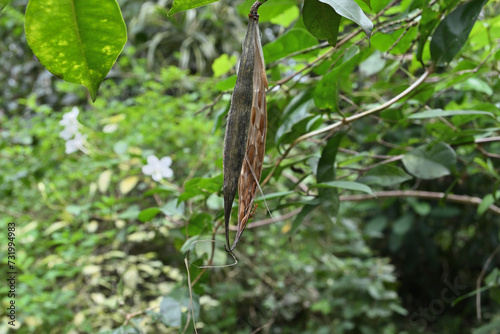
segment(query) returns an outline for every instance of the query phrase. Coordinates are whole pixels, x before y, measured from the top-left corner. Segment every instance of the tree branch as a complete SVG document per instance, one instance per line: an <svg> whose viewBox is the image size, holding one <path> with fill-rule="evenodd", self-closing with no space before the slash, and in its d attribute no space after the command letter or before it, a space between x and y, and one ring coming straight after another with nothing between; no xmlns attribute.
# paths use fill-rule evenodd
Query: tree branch
<svg viewBox="0 0 500 334"><path fill-rule="evenodd" d="M441 199L445 199L446 201L458 203L479 206L483 200L481 198L462 195L448 194L439 192L435 192L412 190L397 190L395 191L386 191L376 192L375 195L378 198L405 197L413 197L438 200ZM340 201L355 201L372 200L374 199L373 195L350 195L340 196ZM493 204L488 207L488 210L500 216L500 207Z"/></svg>

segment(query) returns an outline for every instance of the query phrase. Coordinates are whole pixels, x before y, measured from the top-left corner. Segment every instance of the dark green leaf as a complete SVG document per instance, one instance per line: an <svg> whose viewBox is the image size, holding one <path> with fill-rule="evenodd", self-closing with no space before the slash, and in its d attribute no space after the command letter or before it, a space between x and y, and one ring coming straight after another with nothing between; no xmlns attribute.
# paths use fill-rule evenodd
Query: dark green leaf
<svg viewBox="0 0 500 334"><path fill-rule="evenodd" d="M297 215L292 223L292 226L290 230L290 235L294 235L306 217L308 215L319 205L317 204L306 204L308 205L304 205L300 213Z"/></svg>
<svg viewBox="0 0 500 334"><path fill-rule="evenodd" d="M138 216L138 219L142 222L150 221L153 218L161 211L160 209L156 207L151 207L153 208L148 208L141 211Z"/></svg>
<svg viewBox="0 0 500 334"><path fill-rule="evenodd" d="M368 37L370 39L373 28L373 24L354 0L318 0L331 6L338 14L356 23L363 29L365 33Z"/></svg>
<svg viewBox="0 0 500 334"><path fill-rule="evenodd" d="M317 45L317 39L312 35L305 29L299 28L293 28L280 37L275 41L271 43L267 44L263 47L264 57L267 63L275 61L287 56L292 53L298 51L305 49L312 46Z"/></svg>
<svg viewBox="0 0 500 334"><path fill-rule="evenodd" d="M285 141L285 136L293 131L294 126L305 119L311 116L309 110L313 107L313 103L311 97L310 91L306 91L301 93L294 97L286 107L282 115L281 120L281 124L276 133L275 137L277 146L278 145ZM295 138L299 136L296 134Z"/></svg>
<svg viewBox="0 0 500 334"><path fill-rule="evenodd" d="M119 6L115 0L57 1L30 0L26 10L25 23L26 37L29 45L42 64L53 74L67 81L84 85L88 89L93 102L96 97L98 88L115 62L127 40L126 29Z"/></svg>
<svg viewBox="0 0 500 334"><path fill-rule="evenodd" d="M219 1L220 0L175 0L172 7L168 13L169 17L170 16L179 12L195 8Z"/></svg>
<svg viewBox="0 0 500 334"><path fill-rule="evenodd" d="M456 154L448 144L441 142L419 147L404 155L402 160L404 165L408 172L416 177L423 179L435 179L450 174L450 170L454 168L456 161Z"/></svg>
<svg viewBox="0 0 500 334"><path fill-rule="evenodd" d="M310 33L319 39L326 39L330 45L335 46L337 42L337 38L341 16L336 13L332 7L318 0L305 0L303 8L303 17L304 23Z"/></svg>
<svg viewBox="0 0 500 334"><path fill-rule="evenodd" d="M358 46L354 46L347 51L343 58L341 63L336 65L332 71L323 77L317 85L314 94L314 101L317 107L323 109L329 109L338 110L338 101L339 87L343 84L340 80L340 74L344 71L349 71L356 65L360 55Z"/></svg>
<svg viewBox="0 0 500 334"><path fill-rule="evenodd" d="M494 118L495 117L492 113L484 111L466 110L449 110L435 109L431 109L433 110L428 110L410 115L408 118L411 119L422 119L438 117L444 117L460 115L486 115L490 116Z"/></svg>
<svg viewBox="0 0 500 334"><path fill-rule="evenodd" d="M460 50L467 40L471 30L475 23L482 8L487 1L488 0L473 0L458 7L442 20L434 32L430 45L431 57L434 63L438 66L443 66L450 62Z"/></svg>
<svg viewBox="0 0 500 334"><path fill-rule="evenodd" d="M337 132L327 143L324 148L318 163L316 174L317 183L334 182L336 174L335 165L335 161L339 145L345 133L343 132ZM318 191L318 196L321 201L320 204L325 210L330 218L334 218L337 214L339 207L339 197L337 189L333 188L320 188Z"/></svg>
<svg viewBox="0 0 500 334"><path fill-rule="evenodd" d="M359 181L365 184L370 185L377 185L389 187L393 186L398 185L412 178L411 176L406 173L403 169L394 165L389 165L385 164L376 167L368 171Z"/></svg>

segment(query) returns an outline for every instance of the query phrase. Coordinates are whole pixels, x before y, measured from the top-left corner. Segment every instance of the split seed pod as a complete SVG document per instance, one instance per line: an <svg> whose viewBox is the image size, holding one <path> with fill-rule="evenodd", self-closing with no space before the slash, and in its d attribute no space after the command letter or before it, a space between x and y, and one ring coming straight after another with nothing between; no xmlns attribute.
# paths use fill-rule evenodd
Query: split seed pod
<svg viewBox="0 0 500 334"><path fill-rule="evenodd" d="M262 49L258 26L258 15L254 12L249 15L249 23L243 46L236 83L232 98L227 124L224 144L223 159L224 180L223 185L224 209L226 236L226 247L229 251L234 249L251 215L255 197L262 170L263 164L267 126L266 90L268 86ZM238 227L234 243L230 248L229 235L229 224L232 206L238 187L239 193Z"/></svg>

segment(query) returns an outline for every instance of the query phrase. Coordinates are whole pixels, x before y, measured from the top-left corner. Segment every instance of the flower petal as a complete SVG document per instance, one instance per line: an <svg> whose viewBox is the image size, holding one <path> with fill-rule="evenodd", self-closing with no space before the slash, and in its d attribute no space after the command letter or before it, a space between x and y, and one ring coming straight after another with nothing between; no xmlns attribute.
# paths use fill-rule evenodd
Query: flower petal
<svg viewBox="0 0 500 334"><path fill-rule="evenodd" d="M154 172L154 168L150 165L144 165L142 168L142 172L146 175L152 175Z"/></svg>
<svg viewBox="0 0 500 334"><path fill-rule="evenodd" d="M160 171L162 172L162 176L166 178L169 178L173 176L173 170L167 167L168 168L164 168Z"/></svg>
<svg viewBox="0 0 500 334"><path fill-rule="evenodd" d="M147 157L147 161L149 165L155 165L159 163L159 159L154 155L151 155Z"/></svg>
<svg viewBox="0 0 500 334"><path fill-rule="evenodd" d="M171 166L172 162L172 159L168 156L164 157L160 160L160 162L162 166L167 168Z"/></svg>

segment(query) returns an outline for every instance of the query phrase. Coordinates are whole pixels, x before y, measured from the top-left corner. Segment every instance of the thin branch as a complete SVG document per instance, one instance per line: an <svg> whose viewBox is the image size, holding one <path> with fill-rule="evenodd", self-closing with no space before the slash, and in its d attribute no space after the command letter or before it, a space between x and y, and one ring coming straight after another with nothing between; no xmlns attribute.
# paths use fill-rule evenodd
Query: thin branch
<svg viewBox="0 0 500 334"><path fill-rule="evenodd" d="M311 137L331 131L343 125L346 125L354 121L374 113L378 112L387 108L404 98L414 91L419 85L423 83L428 76L433 72L433 68L431 68L426 70L418 80L417 80L405 90L401 93L390 100L379 106L352 116L348 117L343 120L315 131L306 134L301 136L294 141L277 161L273 167L271 171L263 182L261 182L261 186L265 185L270 179L279 165L288 155L292 148L302 141Z"/></svg>
<svg viewBox="0 0 500 334"><path fill-rule="evenodd" d="M421 191L411 190L397 190L395 191L383 191L375 193L376 198L408 197L413 197L438 200L445 199L446 201L458 203L463 204L479 206L483 200L481 198L462 195L449 194L438 192ZM376 199L371 195L348 195L340 196L340 201L356 201L371 200ZM500 207L493 204L487 208L492 212L500 216Z"/></svg>
<svg viewBox="0 0 500 334"><path fill-rule="evenodd" d="M293 217L297 215L302 209L303 208L300 208L293 210L290 212L281 216L273 218L270 218L250 223L246 226L246 229L249 229L267 225L280 221L282 221ZM230 226L230 230L234 231L238 231L236 226Z"/></svg>
<svg viewBox="0 0 500 334"><path fill-rule="evenodd" d="M500 245L498 245L495 249L490 255L485 263L479 276L476 282L476 300L477 320L481 320L482 317L481 312L481 283L491 262L495 256L500 250Z"/></svg>

